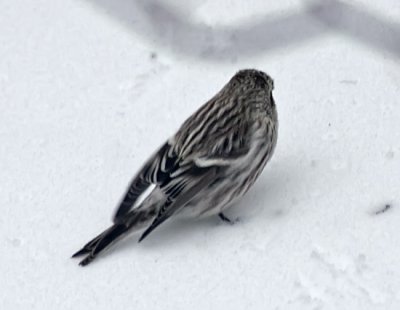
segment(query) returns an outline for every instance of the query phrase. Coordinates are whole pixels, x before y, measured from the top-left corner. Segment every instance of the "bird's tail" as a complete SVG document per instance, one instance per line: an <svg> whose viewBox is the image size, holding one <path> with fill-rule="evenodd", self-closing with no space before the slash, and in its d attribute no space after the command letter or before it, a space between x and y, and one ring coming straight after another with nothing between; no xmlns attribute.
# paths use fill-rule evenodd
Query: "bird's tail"
<svg viewBox="0 0 400 310"><path fill-rule="evenodd" d="M78 265L85 266L94 260L99 253L103 251L117 241L128 232L128 226L121 224L115 224L109 228L89 242L80 250L71 256L74 258L79 256L86 255L86 257Z"/></svg>
<svg viewBox="0 0 400 310"><path fill-rule="evenodd" d="M153 220L156 214L157 206L155 204L144 209L137 209L133 210L126 215L124 219L114 224L92 240L87 243L81 250L72 255L73 258L80 256L87 255L79 264L81 266L85 266L92 262L99 254L116 242L130 233L141 229L145 227Z"/></svg>

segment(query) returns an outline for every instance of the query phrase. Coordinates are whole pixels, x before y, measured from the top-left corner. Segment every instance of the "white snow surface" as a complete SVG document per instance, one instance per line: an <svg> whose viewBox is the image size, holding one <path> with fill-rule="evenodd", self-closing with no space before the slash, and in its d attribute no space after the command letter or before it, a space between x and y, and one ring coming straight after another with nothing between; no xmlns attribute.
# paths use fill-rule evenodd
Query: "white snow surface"
<svg viewBox="0 0 400 310"><path fill-rule="evenodd" d="M0 209L0 309L354 309L400 309L400 2L396 0L301 1L229 0L151 1L63 0L0 1ZM150 154L179 127L186 118L221 88L238 69L257 68L270 74L275 80L275 96L280 122L278 145L274 156L255 185L241 201L225 214L239 221L230 227L216 217L198 221L168 221L138 245L136 235L122 241L88 267L82 268L69 257L85 243L111 224L111 217L131 178Z"/></svg>

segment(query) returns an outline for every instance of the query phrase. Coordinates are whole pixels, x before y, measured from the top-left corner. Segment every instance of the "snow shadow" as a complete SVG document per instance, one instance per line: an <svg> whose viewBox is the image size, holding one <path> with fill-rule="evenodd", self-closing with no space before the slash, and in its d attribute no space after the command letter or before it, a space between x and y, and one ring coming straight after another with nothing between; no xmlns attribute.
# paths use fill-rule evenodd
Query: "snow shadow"
<svg viewBox="0 0 400 310"><path fill-rule="evenodd" d="M124 24L144 40L148 41L172 52L182 55L207 61L230 62L234 61L239 57L251 56L273 52L281 48L287 48L320 38L332 32L337 32L347 36L351 39L362 43L383 53L390 53L400 58L400 23L386 21L381 17L359 6L347 4L336 0L312 1L305 1L303 10L294 12L289 11L282 15L272 14L237 25L217 27L212 27L200 22L192 22L182 11L182 3L178 10L165 1L155 0L121 0L117 1L101 0L87 0L107 15ZM184 4L186 10L190 12L190 2Z"/></svg>

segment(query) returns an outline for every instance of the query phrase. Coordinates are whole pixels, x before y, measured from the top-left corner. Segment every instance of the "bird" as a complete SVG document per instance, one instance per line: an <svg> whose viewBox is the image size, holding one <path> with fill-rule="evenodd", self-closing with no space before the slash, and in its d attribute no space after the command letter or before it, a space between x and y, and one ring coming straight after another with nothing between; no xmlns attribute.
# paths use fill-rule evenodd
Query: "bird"
<svg viewBox="0 0 400 310"><path fill-rule="evenodd" d="M78 265L85 266L92 262L98 255L117 241L131 233L143 231L138 241L141 242L160 225L170 219L181 215L192 219L215 216L226 222L233 223L223 212L248 191L258 177L273 154L277 143L278 121L276 106L272 93L274 86L274 80L265 72L255 69L243 69L236 72L222 89L187 119L181 126L145 163L133 178L114 214L112 225L76 252L72 257L85 256Z"/></svg>

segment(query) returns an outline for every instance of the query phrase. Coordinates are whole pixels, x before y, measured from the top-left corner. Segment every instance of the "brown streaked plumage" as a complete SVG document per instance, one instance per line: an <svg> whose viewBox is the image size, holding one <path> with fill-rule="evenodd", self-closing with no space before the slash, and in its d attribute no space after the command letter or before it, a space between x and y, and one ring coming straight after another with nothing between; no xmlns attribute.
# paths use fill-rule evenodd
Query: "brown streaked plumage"
<svg viewBox="0 0 400 310"><path fill-rule="evenodd" d="M72 257L87 255L79 264L83 266L88 264L101 252L120 238L131 232L145 229L138 241L141 241L158 226L172 216L182 214L191 217L218 215L225 221L230 221L221 213L247 191L257 178L272 155L276 145L278 124L275 102L272 96L273 80L262 71L248 69L239 71L231 79L217 94L186 120L176 134L163 145L145 164L132 181L115 214L113 225L86 245ZM138 204L138 199L152 184L155 188Z"/></svg>

